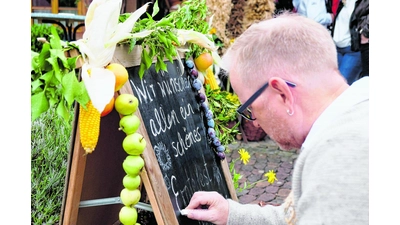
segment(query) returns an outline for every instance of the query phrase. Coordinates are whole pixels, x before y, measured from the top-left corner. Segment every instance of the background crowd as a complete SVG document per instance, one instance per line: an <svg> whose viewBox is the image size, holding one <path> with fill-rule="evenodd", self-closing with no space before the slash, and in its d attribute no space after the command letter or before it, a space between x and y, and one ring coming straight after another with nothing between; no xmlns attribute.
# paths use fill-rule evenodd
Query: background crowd
<svg viewBox="0 0 400 225"><path fill-rule="evenodd" d="M276 13L288 10L302 15L312 19L325 26L329 29L337 49L338 63L340 73L344 76L349 84L365 76L369 76L369 0L283 0L276 0Z"/></svg>

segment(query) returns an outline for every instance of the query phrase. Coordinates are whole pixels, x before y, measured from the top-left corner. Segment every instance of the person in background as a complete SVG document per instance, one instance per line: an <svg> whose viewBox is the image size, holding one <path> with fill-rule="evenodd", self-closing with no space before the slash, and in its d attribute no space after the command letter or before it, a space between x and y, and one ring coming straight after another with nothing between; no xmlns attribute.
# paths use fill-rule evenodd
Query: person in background
<svg viewBox="0 0 400 225"><path fill-rule="evenodd" d="M332 3L330 3L331 7L331 10L334 15L335 16L336 16L339 3L341 0L328 0Z"/></svg>
<svg viewBox="0 0 400 225"><path fill-rule="evenodd" d="M253 121L255 126L260 126L283 150L298 149L299 153L294 166L291 191L284 203L278 206L269 205L261 206L254 204L241 204L231 199L225 199L220 193L203 191L195 192L186 208L180 212L191 219L210 222L217 225L227 224L232 225L250 224L255 225L276 225L291 224L306 225L313 224L336 225L342 224L365 225L369 222L369 103L369 77L365 77L355 82L350 87L339 72L335 45L328 30L311 19L295 14L283 13L274 18L255 23L239 36L223 56L221 64L228 72L232 87L242 104L237 111L245 119Z"/></svg>
<svg viewBox="0 0 400 225"><path fill-rule="evenodd" d="M361 59L361 54L357 45L359 34L355 29L351 30L350 27L350 19L354 10L355 6L356 0L342 0L339 4L338 8L337 15L333 23L332 36L337 48L337 53L339 69L341 73L347 80L348 84L352 84L360 75L362 70Z"/></svg>
<svg viewBox="0 0 400 225"><path fill-rule="evenodd" d="M339 2L342 0L326 0L326 5L327 11L328 13L332 13L333 14L333 18L335 18L337 14L337 10L339 5ZM331 33L333 28L332 26L332 22L329 26L328 24L328 29L329 29Z"/></svg>
<svg viewBox="0 0 400 225"><path fill-rule="evenodd" d="M361 58L362 70L360 77L369 76L369 0L358 0L355 4L355 8L351 17L350 22L350 28L352 35L354 35L352 46L352 49L355 50L359 49L361 54Z"/></svg>
<svg viewBox="0 0 400 225"><path fill-rule="evenodd" d="M321 24L327 28L331 25L334 18L334 14L333 13L328 11L327 6L329 2L327 4L327 1L332 1L330 0L293 0L293 6L296 12L299 14L312 19Z"/></svg>
<svg viewBox="0 0 400 225"><path fill-rule="evenodd" d="M287 11L292 12L294 11L294 9L293 5L292 0L276 0L274 1L275 5L275 8L274 15L278 15L279 14Z"/></svg>

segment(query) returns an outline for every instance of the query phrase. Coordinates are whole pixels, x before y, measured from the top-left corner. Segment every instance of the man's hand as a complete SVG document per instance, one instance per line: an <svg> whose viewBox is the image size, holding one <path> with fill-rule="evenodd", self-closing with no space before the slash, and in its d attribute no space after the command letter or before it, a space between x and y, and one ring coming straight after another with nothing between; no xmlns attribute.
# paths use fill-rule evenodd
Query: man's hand
<svg viewBox="0 0 400 225"><path fill-rule="evenodd" d="M229 205L227 200L223 196L216 192L204 192L201 191L194 193L188 206L183 211L187 213L187 217L194 220L207 221L213 223L217 225L225 225L227 222L229 211Z"/></svg>

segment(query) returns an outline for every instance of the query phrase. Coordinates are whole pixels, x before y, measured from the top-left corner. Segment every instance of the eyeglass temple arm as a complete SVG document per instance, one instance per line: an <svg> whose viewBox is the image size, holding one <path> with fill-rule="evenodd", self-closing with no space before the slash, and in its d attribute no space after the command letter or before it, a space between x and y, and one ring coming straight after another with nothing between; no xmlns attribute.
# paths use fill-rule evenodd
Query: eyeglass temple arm
<svg viewBox="0 0 400 225"><path fill-rule="evenodd" d="M268 82L265 84L249 98L244 104L239 107L237 111L242 112L253 102L254 102L255 99L268 87L269 83ZM288 85L292 87L296 87L296 84L292 82L288 81L285 80L285 81Z"/></svg>

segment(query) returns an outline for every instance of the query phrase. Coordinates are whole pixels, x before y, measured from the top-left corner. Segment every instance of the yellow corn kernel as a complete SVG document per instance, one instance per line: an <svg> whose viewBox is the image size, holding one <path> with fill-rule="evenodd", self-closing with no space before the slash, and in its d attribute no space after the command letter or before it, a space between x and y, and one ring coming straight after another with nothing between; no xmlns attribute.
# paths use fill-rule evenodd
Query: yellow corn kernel
<svg viewBox="0 0 400 225"><path fill-rule="evenodd" d="M207 69L206 70L206 74L204 83L206 84L210 84L211 91L212 90L214 90L219 88L219 84L218 86L217 81L214 75L212 66L211 66Z"/></svg>
<svg viewBox="0 0 400 225"><path fill-rule="evenodd" d="M79 119L79 123L80 139L82 146L87 154L92 153L94 150L97 144L99 136L100 130L100 120L101 114L93 105L91 101L89 101L86 106L87 109L85 109L80 105Z"/></svg>

